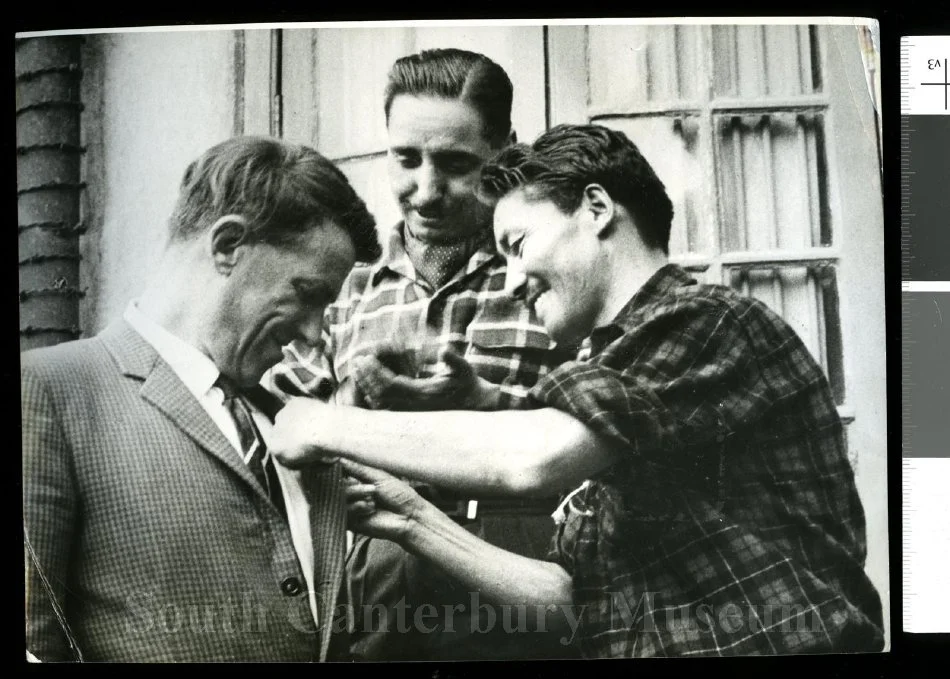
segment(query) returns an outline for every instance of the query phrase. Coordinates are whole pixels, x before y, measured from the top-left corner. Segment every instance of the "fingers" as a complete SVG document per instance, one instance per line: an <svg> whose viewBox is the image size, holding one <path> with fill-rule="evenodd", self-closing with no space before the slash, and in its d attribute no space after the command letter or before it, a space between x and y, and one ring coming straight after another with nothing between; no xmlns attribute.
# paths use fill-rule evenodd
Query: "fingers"
<svg viewBox="0 0 950 679"><path fill-rule="evenodd" d="M475 371L462 356L450 350L445 350L439 355L444 359L442 363L443 370L426 377L408 377L396 373L374 356L362 355L353 358L351 364L352 375L370 408L409 411L443 409L463 406L466 393L471 389Z"/></svg>
<svg viewBox="0 0 950 679"><path fill-rule="evenodd" d="M352 361L353 376L366 401L376 410L386 405L385 398L387 391L391 389L393 384L399 377L374 356L355 356Z"/></svg>
<svg viewBox="0 0 950 679"><path fill-rule="evenodd" d="M353 373L366 400L374 409L391 409L406 410L423 409L427 407L425 399L429 398L431 394L440 392L442 387L430 378L421 379L403 376L394 372L373 356L362 356L353 358Z"/></svg>
<svg viewBox="0 0 950 679"><path fill-rule="evenodd" d="M440 352L439 345L434 342L423 342L415 351L418 365L433 364L440 360L439 356Z"/></svg>
<svg viewBox="0 0 950 679"><path fill-rule="evenodd" d="M376 512L376 507L375 500L371 499L352 501L347 504L347 512L352 517L365 517Z"/></svg>
<svg viewBox="0 0 950 679"><path fill-rule="evenodd" d="M450 348L446 348L439 354L439 360L451 369L452 373L457 373L461 375L467 375L473 371L472 367L465 358Z"/></svg>
<svg viewBox="0 0 950 679"><path fill-rule="evenodd" d="M365 484L352 477L344 477L344 495L348 513L351 517L363 517L372 514L376 511L375 488L374 484Z"/></svg>
<svg viewBox="0 0 950 679"><path fill-rule="evenodd" d="M400 343L392 339L385 339L376 341L371 344L373 354L378 355L387 355L403 353L406 351L406 347Z"/></svg>
<svg viewBox="0 0 950 679"><path fill-rule="evenodd" d="M339 462L344 472L360 482L367 484L372 488L377 484L396 478L386 472L342 457Z"/></svg>
<svg viewBox="0 0 950 679"><path fill-rule="evenodd" d="M401 344L392 340L377 343L374 347L372 353L366 355L375 357L379 362L398 375L412 376L416 375L418 362L417 349L411 346Z"/></svg>
<svg viewBox="0 0 950 679"><path fill-rule="evenodd" d="M378 510L372 513L364 515L349 514L349 527L356 532L370 536L394 541L399 543L405 534L406 530L406 522L405 518L384 510Z"/></svg>
<svg viewBox="0 0 950 679"><path fill-rule="evenodd" d="M376 488L374 484L366 484L355 480L344 488L344 496L347 501L362 499L373 496Z"/></svg>

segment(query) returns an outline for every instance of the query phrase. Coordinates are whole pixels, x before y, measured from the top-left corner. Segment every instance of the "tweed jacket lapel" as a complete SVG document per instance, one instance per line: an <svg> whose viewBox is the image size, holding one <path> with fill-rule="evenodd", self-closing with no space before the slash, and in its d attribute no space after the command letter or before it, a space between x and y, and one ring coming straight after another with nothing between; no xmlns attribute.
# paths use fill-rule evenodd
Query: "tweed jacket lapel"
<svg viewBox="0 0 950 679"><path fill-rule="evenodd" d="M341 469L338 463L328 465L313 465L303 471L303 483L309 499L311 532L314 550L314 583L321 595L319 599L321 618L321 638L320 657L325 660L330 640L340 587L343 580L346 543L346 514Z"/></svg>
<svg viewBox="0 0 950 679"><path fill-rule="evenodd" d="M326 659L338 596L343 578L346 543L346 513L340 464L312 464L298 471L281 470L282 483L298 483L307 503L311 537L314 555L313 570L313 582L318 594L318 603L321 622L320 637L320 659ZM255 388L247 395L272 421L283 405L277 397L262 388Z"/></svg>
<svg viewBox="0 0 950 679"><path fill-rule="evenodd" d="M208 453L214 456L263 496L265 492L223 434L166 362L162 360L154 348L124 321L120 320L110 326L99 335L124 376L142 383L140 393L143 398L161 411L180 429ZM326 659L332 628L333 617L343 579L346 542L346 513L340 465L312 465L295 473L281 474L283 481L293 478L299 483L307 500L314 557L314 586L317 590L320 619L320 660ZM282 405L276 397L262 389L256 389L248 396L272 420Z"/></svg>
<svg viewBox="0 0 950 679"><path fill-rule="evenodd" d="M265 498L266 494L225 436L167 363L158 355L157 351L122 319L109 326L100 336L123 374L132 379L142 382L140 395L167 416L171 422L198 444L201 449L214 456Z"/></svg>

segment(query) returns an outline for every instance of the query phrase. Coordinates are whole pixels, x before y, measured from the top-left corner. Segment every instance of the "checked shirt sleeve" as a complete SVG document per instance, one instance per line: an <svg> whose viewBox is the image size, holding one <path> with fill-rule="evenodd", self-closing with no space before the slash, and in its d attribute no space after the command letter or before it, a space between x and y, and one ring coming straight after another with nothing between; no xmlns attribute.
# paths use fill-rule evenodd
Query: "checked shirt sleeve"
<svg viewBox="0 0 950 679"><path fill-rule="evenodd" d="M695 449L720 442L737 430L756 420L775 401L735 310L724 304L700 298L660 306L590 362L571 361L553 370L534 390L534 396L546 405L564 410L638 457L667 464L689 463L683 456Z"/></svg>
<svg viewBox="0 0 950 679"><path fill-rule="evenodd" d="M531 396L531 389L537 382L568 357L567 353L556 349L529 347L514 350L506 357L511 366L509 377L498 386L500 391L498 406L498 410L519 409L528 409L537 407L537 403Z"/></svg>
<svg viewBox="0 0 950 679"><path fill-rule="evenodd" d="M480 377L498 386L499 392L498 410L538 407L531 397L531 389L555 367L571 356L568 352L556 347L540 322L528 307L504 294L504 269L498 269L485 281L477 313L465 329L467 345L465 357Z"/></svg>
<svg viewBox="0 0 950 679"><path fill-rule="evenodd" d="M296 396L314 397L323 400L328 399L335 390L337 383L329 357L332 353L332 339L330 334L324 329L323 340L319 346L310 346L297 340L283 349L284 357L283 361L272 368L265 376L262 385L284 401Z"/></svg>

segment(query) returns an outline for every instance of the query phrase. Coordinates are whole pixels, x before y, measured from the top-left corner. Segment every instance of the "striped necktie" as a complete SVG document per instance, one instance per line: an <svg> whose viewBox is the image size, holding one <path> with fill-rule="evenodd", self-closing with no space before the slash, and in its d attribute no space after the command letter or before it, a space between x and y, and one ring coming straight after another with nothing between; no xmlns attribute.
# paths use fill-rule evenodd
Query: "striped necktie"
<svg viewBox="0 0 950 679"><path fill-rule="evenodd" d="M228 409L236 426L244 462L282 515L287 517L282 493L273 459L269 454L264 441L253 419L249 403L234 382L223 375L220 375L214 384L224 393L223 405Z"/></svg>

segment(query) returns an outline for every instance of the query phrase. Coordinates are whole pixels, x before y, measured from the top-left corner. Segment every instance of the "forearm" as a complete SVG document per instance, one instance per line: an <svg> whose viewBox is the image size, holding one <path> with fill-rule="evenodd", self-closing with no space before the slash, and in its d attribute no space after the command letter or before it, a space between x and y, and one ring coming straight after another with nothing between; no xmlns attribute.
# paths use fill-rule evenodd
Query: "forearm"
<svg viewBox="0 0 950 679"><path fill-rule="evenodd" d="M492 603L514 605L524 604L529 606L570 605L572 601L572 587L570 575L559 564L531 559L498 548L478 538L431 505L427 504L419 515L412 518L403 543L406 550L432 562L472 591L477 591Z"/></svg>
<svg viewBox="0 0 950 679"><path fill-rule="evenodd" d="M526 495L551 493L571 487L610 464L614 459L612 450L585 426L562 412L551 409L524 411L480 412L459 411L410 413L404 412L368 411L354 408L335 408L331 414L332 426L322 425L314 438L322 450L400 475L461 491Z"/></svg>

